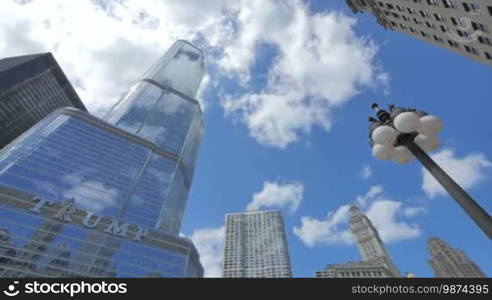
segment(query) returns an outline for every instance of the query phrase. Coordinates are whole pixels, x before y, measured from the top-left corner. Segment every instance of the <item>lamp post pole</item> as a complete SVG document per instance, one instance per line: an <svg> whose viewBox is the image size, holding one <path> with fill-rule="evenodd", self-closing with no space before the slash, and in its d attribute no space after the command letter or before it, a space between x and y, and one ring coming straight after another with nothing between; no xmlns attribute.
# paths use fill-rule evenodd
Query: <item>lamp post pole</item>
<svg viewBox="0 0 492 300"><path fill-rule="evenodd" d="M406 164L410 162L413 154L450 195L489 238L492 239L492 217L453 180L426 152L437 149L439 145L439 140L436 135L442 128L442 123L438 118L429 115L425 112L412 109L398 108L393 105L390 106L390 112L380 109L377 104L373 104L372 108L376 110L379 121L371 117L369 120L371 122L370 133L370 139L374 157L383 160L387 160L392 159L397 162L402 164Z"/></svg>
<svg viewBox="0 0 492 300"><path fill-rule="evenodd" d="M422 149L414 142L413 138L402 139L404 144L409 150L422 164L452 197L489 238L492 239L492 219L490 215L464 190Z"/></svg>

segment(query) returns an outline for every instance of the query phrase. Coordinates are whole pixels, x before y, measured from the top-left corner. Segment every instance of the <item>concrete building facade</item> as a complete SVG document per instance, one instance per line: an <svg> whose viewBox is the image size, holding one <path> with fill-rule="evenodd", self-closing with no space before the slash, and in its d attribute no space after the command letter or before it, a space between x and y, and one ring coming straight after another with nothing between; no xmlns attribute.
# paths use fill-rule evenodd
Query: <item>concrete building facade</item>
<svg viewBox="0 0 492 300"><path fill-rule="evenodd" d="M374 15L380 25L387 29L407 34L418 39L452 51L488 65L492 66L492 2L488 0L345 0L354 13L364 12Z"/></svg>

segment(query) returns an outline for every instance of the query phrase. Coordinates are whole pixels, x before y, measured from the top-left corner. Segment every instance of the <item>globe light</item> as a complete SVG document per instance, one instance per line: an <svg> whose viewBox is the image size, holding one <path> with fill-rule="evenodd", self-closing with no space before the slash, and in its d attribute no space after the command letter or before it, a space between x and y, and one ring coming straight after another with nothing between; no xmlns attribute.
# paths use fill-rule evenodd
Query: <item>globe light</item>
<svg viewBox="0 0 492 300"><path fill-rule="evenodd" d="M415 139L415 143L420 146L423 150L427 151L431 151L435 150L439 147L440 143L440 142L439 138L435 135L427 135L419 134Z"/></svg>
<svg viewBox="0 0 492 300"><path fill-rule="evenodd" d="M395 148L395 152L393 160L398 163L403 164L407 164L411 162L413 158L413 156L406 146L398 146L396 147Z"/></svg>
<svg viewBox="0 0 492 300"><path fill-rule="evenodd" d="M372 152L373 156L381 160L389 160L393 158L395 153L395 148L391 145L376 144L372 149Z"/></svg>
<svg viewBox="0 0 492 300"><path fill-rule="evenodd" d="M394 144L398 135L397 131L391 127L387 125L381 125L383 126L379 126L373 131L371 136L375 144L392 145Z"/></svg>
<svg viewBox="0 0 492 300"><path fill-rule="evenodd" d="M404 112L400 114L394 119L394 125L397 130L403 133L409 133L416 132L419 126L419 116L414 112Z"/></svg>
<svg viewBox="0 0 492 300"><path fill-rule="evenodd" d="M438 134L442 129L443 125L442 121L438 117L430 115L428 115L420 118L420 120L418 130L419 133L430 136Z"/></svg>

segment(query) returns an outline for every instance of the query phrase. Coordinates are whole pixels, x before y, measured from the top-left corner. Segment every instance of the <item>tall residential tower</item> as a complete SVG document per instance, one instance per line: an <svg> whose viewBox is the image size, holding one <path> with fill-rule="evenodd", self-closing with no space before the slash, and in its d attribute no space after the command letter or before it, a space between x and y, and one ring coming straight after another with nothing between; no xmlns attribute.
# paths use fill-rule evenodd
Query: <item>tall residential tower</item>
<svg viewBox="0 0 492 300"><path fill-rule="evenodd" d="M257 211L253 212L235 213L226 215L226 225L224 254L223 277L228 278L269 278L292 277L291 268L283 219L280 211Z"/></svg>
<svg viewBox="0 0 492 300"><path fill-rule="evenodd" d="M387 29L404 33L421 40L446 49L492 66L492 2L487 0L370 0L345 0L354 13L363 12L372 14L380 25Z"/></svg>

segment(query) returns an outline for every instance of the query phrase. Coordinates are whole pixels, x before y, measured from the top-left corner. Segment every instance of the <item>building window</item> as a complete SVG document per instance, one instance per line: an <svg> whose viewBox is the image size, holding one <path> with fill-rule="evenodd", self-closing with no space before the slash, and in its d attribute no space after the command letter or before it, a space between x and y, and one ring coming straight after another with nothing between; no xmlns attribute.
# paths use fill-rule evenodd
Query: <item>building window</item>
<svg viewBox="0 0 492 300"><path fill-rule="evenodd" d="M463 3L463 8L464 6L465 11L473 13L476 13L480 11L480 6L478 4L472 3Z"/></svg>
<svg viewBox="0 0 492 300"><path fill-rule="evenodd" d="M446 8L457 8L456 4L454 0L443 0L443 3Z"/></svg>
<svg viewBox="0 0 492 300"><path fill-rule="evenodd" d="M491 54L487 52L485 52L485 55L487 59L492 60L492 54Z"/></svg>
<svg viewBox="0 0 492 300"><path fill-rule="evenodd" d="M435 27L435 25L427 21L426 24L428 28L434 29Z"/></svg>
<svg viewBox="0 0 492 300"><path fill-rule="evenodd" d="M455 32L457 32L459 36L463 37L467 37L470 35L465 31L458 30Z"/></svg>
<svg viewBox="0 0 492 300"><path fill-rule="evenodd" d="M492 46L492 39L487 37L480 36L478 39L480 43L490 45Z"/></svg>
<svg viewBox="0 0 492 300"><path fill-rule="evenodd" d="M435 13L434 16L437 21L445 21L445 16L444 18L441 14Z"/></svg>
<svg viewBox="0 0 492 300"><path fill-rule="evenodd" d="M484 32L488 32L487 27L483 24L476 22L472 22L472 25L473 29L478 30L480 30Z"/></svg>
<svg viewBox="0 0 492 300"><path fill-rule="evenodd" d="M436 6L437 4L437 0L427 0L427 2L429 5L433 5Z"/></svg>
<svg viewBox="0 0 492 300"><path fill-rule="evenodd" d="M458 43L454 41L448 40L448 44L452 47L458 48L459 46L459 44Z"/></svg>
<svg viewBox="0 0 492 300"><path fill-rule="evenodd" d="M478 54L477 50L473 47L467 46L465 44L465 50L470 53L472 53L476 55L478 55Z"/></svg>
<svg viewBox="0 0 492 300"><path fill-rule="evenodd" d="M488 6L488 10L491 17L492 15L492 6Z"/></svg>
<svg viewBox="0 0 492 300"><path fill-rule="evenodd" d="M439 37L435 35L433 35L434 40L438 42L443 42L442 38Z"/></svg>

